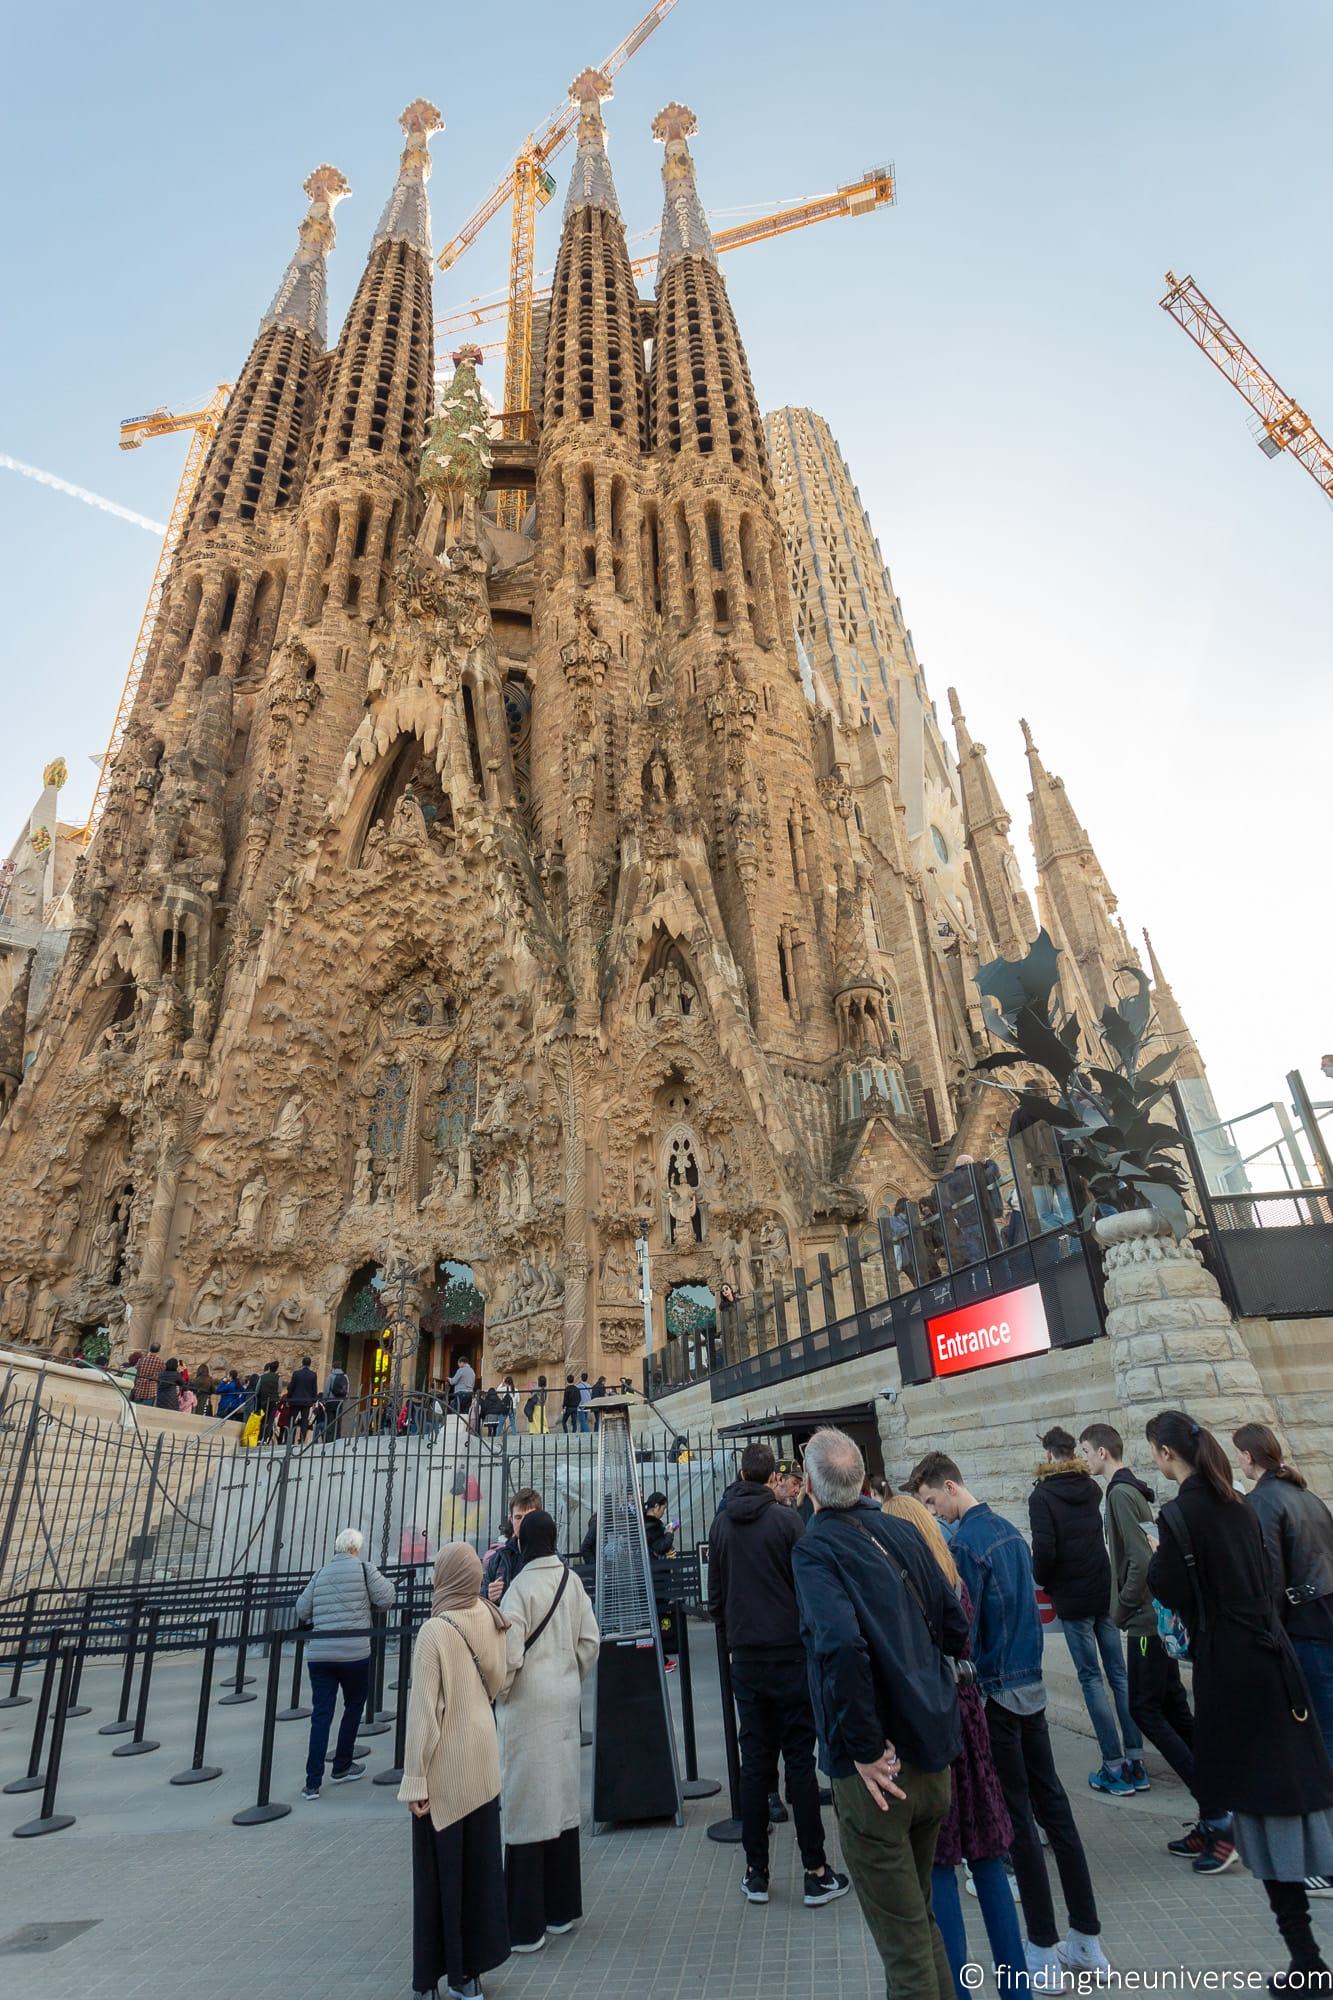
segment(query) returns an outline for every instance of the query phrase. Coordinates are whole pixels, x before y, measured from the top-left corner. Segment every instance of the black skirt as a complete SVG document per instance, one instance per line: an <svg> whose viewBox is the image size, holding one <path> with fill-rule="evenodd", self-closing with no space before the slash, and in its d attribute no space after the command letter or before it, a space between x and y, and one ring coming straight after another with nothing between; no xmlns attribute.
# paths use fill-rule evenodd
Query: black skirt
<svg viewBox="0 0 1333 2000"><path fill-rule="evenodd" d="M543 1938L548 1926L564 1926L582 1917L579 1829L574 1826L550 1841L508 1845L505 1850L505 1874L507 1894L509 1934L518 1945L534 1945Z"/></svg>
<svg viewBox="0 0 1333 2000"><path fill-rule="evenodd" d="M502 1964L510 1955L503 1871L498 1797L438 1833L428 1816L412 1818L413 1900L413 1989L427 1995L438 1985L459 1987Z"/></svg>

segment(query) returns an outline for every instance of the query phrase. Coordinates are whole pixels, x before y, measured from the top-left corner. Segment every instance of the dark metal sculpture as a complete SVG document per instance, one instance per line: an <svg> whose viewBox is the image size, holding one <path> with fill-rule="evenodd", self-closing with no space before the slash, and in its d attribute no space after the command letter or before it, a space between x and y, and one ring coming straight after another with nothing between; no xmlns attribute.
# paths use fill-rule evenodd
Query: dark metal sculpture
<svg viewBox="0 0 1333 2000"><path fill-rule="evenodd" d="M1177 1055L1173 1048L1141 1060L1153 1024L1149 981L1136 965L1118 967L1116 976L1130 985L1100 1016L1099 1033L1110 1067L1087 1060L1081 1047L1078 1019L1058 1007L1058 950L1044 928L1022 960L997 959L979 969L976 979L988 1032L1007 1047L982 1059L977 1068L989 1071L1024 1063L1045 1071L1054 1084L1054 1097L1025 1091L1023 1101L1032 1114L1058 1129L1074 1181L1084 1195L1084 1227L1098 1214L1147 1207L1157 1211L1181 1239L1192 1224L1183 1198L1187 1183L1180 1163L1183 1142L1175 1124L1151 1116L1169 1092L1165 1078Z"/></svg>

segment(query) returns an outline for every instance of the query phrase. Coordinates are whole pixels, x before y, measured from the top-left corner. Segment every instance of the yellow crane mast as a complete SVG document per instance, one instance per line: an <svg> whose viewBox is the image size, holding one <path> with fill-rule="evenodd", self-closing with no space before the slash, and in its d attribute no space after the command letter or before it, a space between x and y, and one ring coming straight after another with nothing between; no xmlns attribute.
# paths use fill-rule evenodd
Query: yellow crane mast
<svg viewBox="0 0 1333 2000"><path fill-rule="evenodd" d="M1256 441L1270 459L1286 451L1300 462L1328 497L1333 501L1333 449L1317 430L1308 416L1271 376L1189 276L1179 280L1170 272L1166 273L1167 292L1159 306L1175 319L1237 390L1260 419L1261 432Z"/></svg>
<svg viewBox="0 0 1333 2000"><path fill-rule="evenodd" d="M89 817L82 834L86 845L92 842L103 813L115 760L122 744L147 659L171 563L183 529L209 446L216 437L232 386L220 383L204 407L180 415L163 408L120 424L120 449L137 449L146 439L189 430L192 435L105 754L102 760Z"/></svg>
<svg viewBox="0 0 1333 2000"><path fill-rule="evenodd" d="M883 165L867 170L860 178L829 193L785 206L770 213L713 234L714 245L719 254L835 218L867 214L878 207L896 204L896 185L892 165ZM505 317L510 308L504 299L487 300L478 298L437 318L436 335L446 341L466 331ZM631 260L631 267L637 276L653 272L658 256L654 250ZM505 343L496 341L483 348L484 353L497 352ZM549 297L549 287L534 293L534 301Z"/></svg>
<svg viewBox="0 0 1333 2000"><path fill-rule="evenodd" d="M503 434L517 439L531 434L531 330L533 301L536 215L555 191L548 164L574 133L579 115L577 106L566 100L538 131L528 136L510 169L453 239L445 245L436 262L442 271L451 268L505 203L512 202ZM674 8L677 0L654 0L654 4L599 68L610 81ZM522 496L504 491L499 498L501 525L517 528Z"/></svg>

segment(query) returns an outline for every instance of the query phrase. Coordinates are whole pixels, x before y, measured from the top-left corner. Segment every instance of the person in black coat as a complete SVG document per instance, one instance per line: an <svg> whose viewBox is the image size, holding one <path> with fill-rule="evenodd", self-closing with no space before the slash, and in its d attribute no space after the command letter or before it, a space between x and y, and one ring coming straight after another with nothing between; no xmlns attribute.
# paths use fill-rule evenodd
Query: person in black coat
<svg viewBox="0 0 1333 2000"><path fill-rule="evenodd" d="M1269 1985L1280 1992L1295 1974L1329 1976L1311 1928L1306 1877L1333 1873L1333 1776L1300 1666L1279 1616L1275 1581L1258 1519L1233 1487L1230 1463L1214 1435L1182 1411L1164 1411L1150 1421L1145 1433L1161 1474L1179 1485L1179 1495L1159 1513L1160 1542L1147 1573L1151 1592L1189 1627L1195 1707L1194 1760L1200 1787L1232 1801L1235 1844L1251 1872L1262 1880L1291 1962ZM1189 1853L1188 1841L1170 1844L1177 1853Z"/></svg>
<svg viewBox="0 0 1333 2000"><path fill-rule="evenodd" d="M1055 1426L1040 1439L1048 1457L1039 1467L1029 1503L1034 1581L1047 1592L1061 1624L1102 1756L1101 1768L1089 1774L1090 1788L1121 1797L1148 1786L1141 1733L1130 1711L1127 1671L1120 1632L1110 1615L1111 1569L1102 1523L1100 1490L1069 1431Z"/></svg>
<svg viewBox="0 0 1333 2000"><path fill-rule="evenodd" d="M312 1409L319 1396L318 1378L311 1364L311 1356L302 1356L301 1366L292 1371L287 1394L290 1426L294 1437L298 1432L303 1442L307 1437Z"/></svg>
<svg viewBox="0 0 1333 2000"><path fill-rule="evenodd" d="M180 1407L179 1396L183 1382L178 1359L172 1357L167 1360L157 1377L155 1393L155 1404L157 1408L178 1411Z"/></svg>

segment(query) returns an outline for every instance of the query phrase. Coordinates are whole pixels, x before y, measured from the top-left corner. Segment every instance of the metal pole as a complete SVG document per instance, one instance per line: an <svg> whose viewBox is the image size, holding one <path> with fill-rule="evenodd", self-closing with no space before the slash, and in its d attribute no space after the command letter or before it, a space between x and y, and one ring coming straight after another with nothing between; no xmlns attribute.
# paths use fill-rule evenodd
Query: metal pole
<svg viewBox="0 0 1333 2000"><path fill-rule="evenodd" d="M46 1373L44 1368L39 1374L32 1393L32 1401L3 1529L0 1533L0 1579L4 1574L28 1464L34 1450Z"/></svg>
<svg viewBox="0 0 1333 2000"><path fill-rule="evenodd" d="M209 1767L204 1764L208 1715L215 1657L218 1642L219 1620L215 1615L207 1622L192 1762L188 1769L173 1776L169 1781L174 1787L209 1781L222 1775L221 1767Z"/></svg>
<svg viewBox="0 0 1333 2000"><path fill-rule="evenodd" d="M72 1648L61 1653L59 1687L39 1817L14 1828L14 1836L20 1838L34 1837L64 1829L75 1823L73 1814L55 1814L55 1802L63 1745L65 1724L73 1682L76 1654Z"/></svg>
<svg viewBox="0 0 1333 2000"><path fill-rule="evenodd" d="M715 1628L722 1709L722 1719L729 1799L731 1811L730 1817L711 1823L706 1830L708 1838L723 1844L738 1844L742 1837L739 1755L736 1734L734 1703L729 1666L729 1656L724 1625L719 1622Z"/></svg>
<svg viewBox="0 0 1333 2000"><path fill-rule="evenodd" d="M26 1775L5 1784L2 1788L5 1794L16 1794L44 1788L44 1778L39 1771L47 1721L54 1688L59 1653L64 1635L59 1631L53 1631L50 1635L49 1645L35 1717L34 1728Z"/></svg>
<svg viewBox="0 0 1333 2000"><path fill-rule="evenodd" d="M39 1592L34 1588L26 1592L25 1607L19 1633L17 1651L12 1674L9 1694L0 1700L0 1710L31 1704L31 1697L19 1692L21 1676L25 1667Z"/></svg>
<svg viewBox="0 0 1333 2000"><path fill-rule="evenodd" d="M690 1645L685 1607L679 1600L674 1606L678 1640L679 1678L682 1715L685 1775L681 1785L682 1797L691 1799L715 1796L722 1790L720 1781L710 1778L699 1778L698 1769Z"/></svg>
<svg viewBox="0 0 1333 2000"><path fill-rule="evenodd" d="M159 1467L165 1440L165 1433L159 1433L156 1439L149 1475L143 1515L137 1540L132 1588L137 1590L140 1584L146 1546L149 1538L154 1498L157 1491Z"/></svg>
<svg viewBox="0 0 1333 2000"><path fill-rule="evenodd" d="M288 1815L292 1811L291 1804L270 1802L270 1793L274 1739L283 1639L282 1632L274 1630L268 1634L269 1651L257 1797L255 1805L233 1815L233 1824L243 1826L265 1823Z"/></svg>
<svg viewBox="0 0 1333 2000"><path fill-rule="evenodd" d="M154 1751L161 1746L157 1741L144 1741L149 1693L156 1647L157 1632L160 1613L157 1606L148 1608L147 1629L142 1658L134 1729L131 1742L117 1746L112 1757L130 1757Z"/></svg>
<svg viewBox="0 0 1333 2000"><path fill-rule="evenodd" d="M91 1711L91 1705L82 1703L79 1699L83 1671L90 1638L96 1595L92 1589L85 1593L84 1605L79 1624L76 1645L76 1663L69 1705L66 1711L66 1719L85 1715Z"/></svg>
<svg viewBox="0 0 1333 2000"><path fill-rule="evenodd" d="M143 1608L143 1598L135 1598L132 1603L126 1641L126 1655L116 1719L99 1727L99 1735L109 1736L129 1733L133 1726L128 1717L140 1618Z"/></svg>
<svg viewBox="0 0 1333 2000"><path fill-rule="evenodd" d="M640 1273L640 1297L643 1314L645 1364L651 1365L654 1335L652 1309L651 1278L651 1263L648 1239L648 1223L641 1220L636 1241L636 1249Z"/></svg>
<svg viewBox="0 0 1333 2000"><path fill-rule="evenodd" d="M243 1582L235 1677L224 1685L231 1686L232 1692L220 1699L219 1705L237 1705L255 1700L255 1695L244 1691L248 1677L244 1672L250 1631L251 1613L256 1581L254 1573L247 1573Z"/></svg>
<svg viewBox="0 0 1333 2000"><path fill-rule="evenodd" d="M1333 1160L1301 1073L1297 1068L1287 1074L1286 1081L1292 1094L1293 1106L1299 1116L1325 1188L1333 1188Z"/></svg>
<svg viewBox="0 0 1333 2000"><path fill-rule="evenodd" d="M376 1774L371 1782L376 1785L384 1786L401 1783L404 1766L414 1618L414 1578L408 1574L408 1597L400 1616L396 1722L394 1740L394 1760L392 1768Z"/></svg>
<svg viewBox="0 0 1333 2000"><path fill-rule="evenodd" d="M280 1721L304 1719L311 1714L310 1706L301 1704L301 1674L307 1638L306 1632L298 1629L296 1633L289 1706L279 1711L276 1719Z"/></svg>

